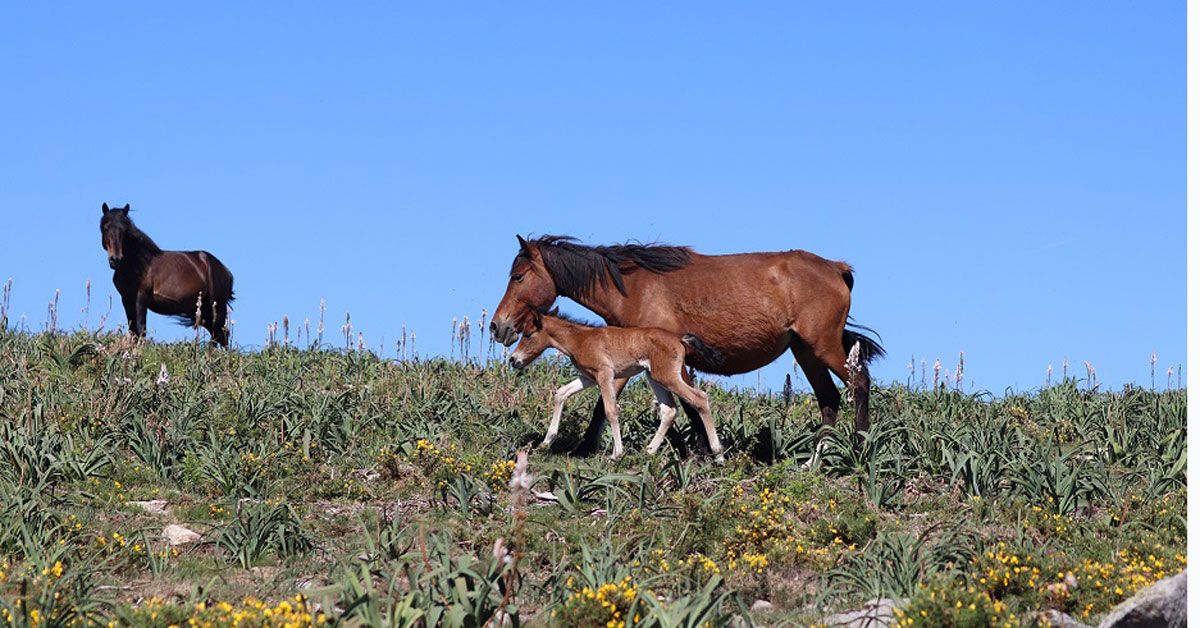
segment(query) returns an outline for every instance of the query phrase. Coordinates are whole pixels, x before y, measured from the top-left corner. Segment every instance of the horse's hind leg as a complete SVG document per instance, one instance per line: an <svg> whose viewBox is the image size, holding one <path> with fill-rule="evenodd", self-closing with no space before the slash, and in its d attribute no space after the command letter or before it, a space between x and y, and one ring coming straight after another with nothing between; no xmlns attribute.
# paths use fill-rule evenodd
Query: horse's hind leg
<svg viewBox="0 0 1200 628"><path fill-rule="evenodd" d="M210 332L213 344L228 348L229 344L229 331L227 327L227 309L225 305L217 302L212 302L204 308L209 311L206 316L207 320L204 325Z"/></svg>
<svg viewBox="0 0 1200 628"><path fill-rule="evenodd" d="M697 437L695 445L698 453L703 455L714 453L704 439L698 436L705 433L704 420L697 408L687 401L681 398L680 405L688 418L693 432ZM693 387L694 383L686 370L686 366L681 369L681 377L686 384Z"/></svg>
<svg viewBox="0 0 1200 628"><path fill-rule="evenodd" d="M651 378L649 381L657 401L659 411L660 423L657 431L647 448L647 454L656 454L661 445L676 416L677 412L672 394Z"/></svg>
<svg viewBox="0 0 1200 628"><path fill-rule="evenodd" d="M841 401L840 394L833 380L827 367L814 353L810 347L798 338L793 337L790 346L796 362L800 365L813 389L822 417L823 425L832 426L836 423Z"/></svg>
<svg viewBox="0 0 1200 628"><path fill-rule="evenodd" d="M869 400L870 378L866 362L860 359L853 374L847 365L848 356L839 331L837 335L829 334L812 347L813 356L827 369L837 375L852 392L855 406L855 433L869 431Z"/></svg>

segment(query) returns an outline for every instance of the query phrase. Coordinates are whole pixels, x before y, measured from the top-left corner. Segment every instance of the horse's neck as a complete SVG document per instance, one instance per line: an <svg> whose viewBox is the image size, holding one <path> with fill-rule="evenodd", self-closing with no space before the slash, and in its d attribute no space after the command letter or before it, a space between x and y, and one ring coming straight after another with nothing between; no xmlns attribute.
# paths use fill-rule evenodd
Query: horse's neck
<svg viewBox="0 0 1200 628"><path fill-rule="evenodd" d="M561 353L568 356L574 356L579 348L581 335L574 324L555 319L546 321L544 329L549 338L551 346Z"/></svg>
<svg viewBox="0 0 1200 628"><path fill-rule="evenodd" d="M626 297L607 282L603 282L587 294L571 298L582 306L598 315L610 326L621 326L622 322L619 315L621 303Z"/></svg>
<svg viewBox="0 0 1200 628"><path fill-rule="evenodd" d="M149 266L156 257L162 254L162 251L156 247L146 247L143 243L134 241L133 244L133 258L137 267L144 267Z"/></svg>

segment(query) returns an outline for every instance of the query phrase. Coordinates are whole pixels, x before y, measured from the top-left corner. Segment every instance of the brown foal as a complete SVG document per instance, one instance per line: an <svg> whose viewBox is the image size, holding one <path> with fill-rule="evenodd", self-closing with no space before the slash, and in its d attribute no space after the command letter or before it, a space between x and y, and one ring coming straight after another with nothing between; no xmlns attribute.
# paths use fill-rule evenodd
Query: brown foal
<svg viewBox="0 0 1200 628"><path fill-rule="evenodd" d="M558 389L553 396L554 406L551 421L542 446L547 447L556 439L564 404L573 395L592 386L599 386L605 413L613 440L611 459L616 460L624 453L619 427L618 390L616 383L646 371L658 405L660 424L647 449L651 455L657 452L677 413L672 393L699 411L710 448L719 463L723 461L722 450L711 414L707 394L684 380L685 358L701 353L705 359L717 362L720 356L698 338L690 334L681 335L657 328L596 327L562 318L556 310L544 315L534 310L527 318L522 337L509 361L514 368L524 368L551 346L567 356L581 376Z"/></svg>

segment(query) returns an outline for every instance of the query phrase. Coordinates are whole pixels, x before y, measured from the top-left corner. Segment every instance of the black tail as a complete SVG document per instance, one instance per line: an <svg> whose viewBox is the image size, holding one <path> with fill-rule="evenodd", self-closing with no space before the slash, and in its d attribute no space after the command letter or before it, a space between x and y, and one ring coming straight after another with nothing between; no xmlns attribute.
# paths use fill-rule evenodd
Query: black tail
<svg viewBox="0 0 1200 628"><path fill-rule="evenodd" d="M705 363L714 366L723 362L723 356L718 350L705 343L698 337L689 333L681 336L681 341L684 345L687 351L687 355L695 355Z"/></svg>
<svg viewBox="0 0 1200 628"><path fill-rule="evenodd" d="M851 328L864 330L878 337L877 332L867 327L848 322L843 332L843 343L844 349L848 354L856 343L860 343L860 359L865 364L869 363L875 359L886 355L886 351L877 341L864 334L852 330Z"/></svg>

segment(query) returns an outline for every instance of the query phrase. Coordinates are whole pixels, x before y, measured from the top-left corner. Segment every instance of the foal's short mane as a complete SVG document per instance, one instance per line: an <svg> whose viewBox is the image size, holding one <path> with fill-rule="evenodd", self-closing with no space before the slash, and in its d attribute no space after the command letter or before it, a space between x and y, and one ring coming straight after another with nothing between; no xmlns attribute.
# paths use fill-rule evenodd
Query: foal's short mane
<svg viewBox="0 0 1200 628"><path fill-rule="evenodd" d="M656 273L664 273L676 270L690 263L692 251L689 247L658 244L629 243L616 245L592 246L580 244L575 237L563 235L546 235L528 242L533 246L537 246L547 269L553 278L560 294L569 298L574 298L587 295L601 282L610 281L622 295L627 294L622 275L640 268Z"/></svg>
<svg viewBox="0 0 1200 628"><path fill-rule="evenodd" d="M605 326L600 323L583 319L572 315L560 312L554 312L556 313L544 315L546 316L556 318L572 324L592 328L597 328Z"/></svg>

